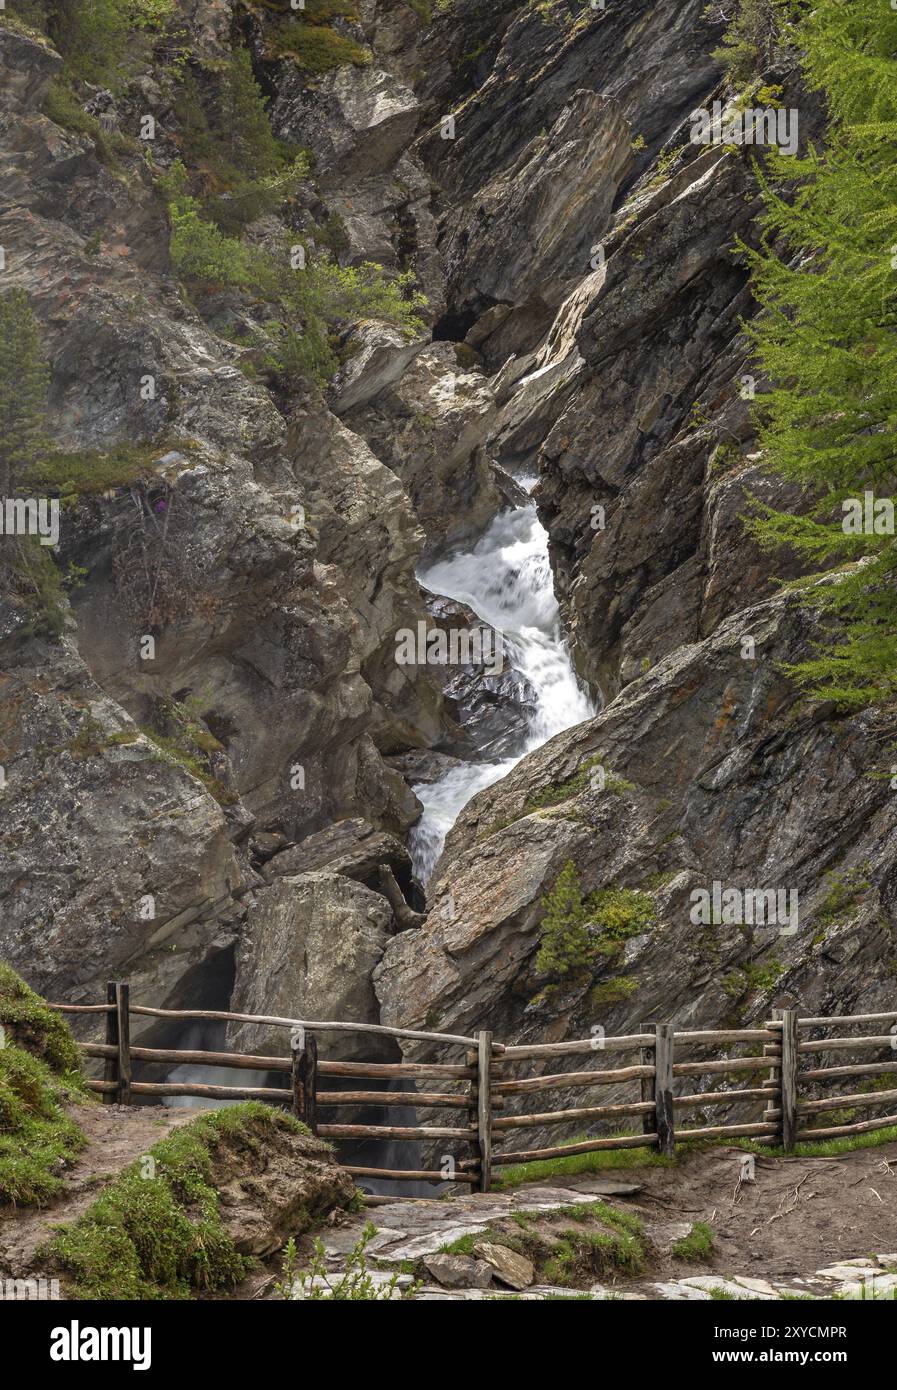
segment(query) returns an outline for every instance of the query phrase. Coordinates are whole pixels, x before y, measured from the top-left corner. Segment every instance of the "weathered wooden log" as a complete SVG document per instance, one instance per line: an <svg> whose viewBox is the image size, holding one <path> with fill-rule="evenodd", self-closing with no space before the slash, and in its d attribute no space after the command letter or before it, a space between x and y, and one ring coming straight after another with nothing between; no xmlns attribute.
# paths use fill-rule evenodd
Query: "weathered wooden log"
<svg viewBox="0 0 897 1390"><path fill-rule="evenodd" d="M537 1044L505 1047L502 1056L509 1061L524 1059L565 1055L596 1054L611 1051L633 1050L653 1042L653 1034L636 1034L602 1038L598 1047L594 1038L546 1044Z"/></svg>
<svg viewBox="0 0 897 1390"><path fill-rule="evenodd" d="M319 1136L327 1138L371 1138L378 1139L415 1140L439 1138L456 1139L469 1141L475 1139L477 1132L475 1127L464 1128L432 1127L405 1127L340 1124L323 1124L318 1127Z"/></svg>
<svg viewBox="0 0 897 1390"><path fill-rule="evenodd" d="M108 1083L115 1082L114 1091L107 1089L103 1092L110 1097L106 1103L113 1103L117 1097L119 1076L119 1020L116 982L110 980L107 984L107 1009L105 1041L106 1052L102 1078Z"/></svg>
<svg viewBox="0 0 897 1390"><path fill-rule="evenodd" d="M798 1029L797 1024L797 1009L783 1009L782 1014L782 1063L780 1077L782 1144L786 1154L792 1154L796 1140L797 1120Z"/></svg>
<svg viewBox="0 0 897 1390"><path fill-rule="evenodd" d="M766 1055L755 1057L733 1058L728 1060L681 1063L674 1063L673 1071L674 1077L724 1074L729 1073L766 1071L770 1066L770 1058ZM776 1064L775 1056L772 1061L772 1065ZM780 1048L777 1053L780 1057Z"/></svg>
<svg viewBox="0 0 897 1390"><path fill-rule="evenodd" d="M760 1134L766 1134L769 1130L768 1120L777 1116L781 1112L771 1112L765 1121L756 1123L716 1126L687 1129L678 1129L676 1137L678 1142L701 1139L730 1136L756 1136Z"/></svg>
<svg viewBox="0 0 897 1390"><path fill-rule="evenodd" d="M836 1037L819 1041L800 1043L798 1047L799 1054L807 1054L841 1050L845 1051L858 1050L876 1050L886 1048L893 1049L896 1035L890 1034L852 1038L846 1037ZM897 1052L895 1052L895 1064L897 1064Z"/></svg>
<svg viewBox="0 0 897 1390"><path fill-rule="evenodd" d="M397 1170L349 1165L342 1165L351 1176L411 1181L458 1182L474 1185L478 1185L479 1177L476 1172L457 1173L450 1177L439 1170Z"/></svg>
<svg viewBox="0 0 897 1390"><path fill-rule="evenodd" d="M725 1092L709 1092L673 1097L674 1108L691 1108L729 1105L751 1099L762 1099L766 1100L778 1098L778 1089L771 1087L746 1088Z"/></svg>
<svg viewBox="0 0 897 1390"><path fill-rule="evenodd" d="M897 1113L892 1115L871 1120L833 1127L799 1129L796 1136L799 1141L813 1141L846 1136L871 1132L886 1128L897 1127Z"/></svg>
<svg viewBox="0 0 897 1390"><path fill-rule="evenodd" d="M889 1104L897 1101L897 1089L878 1091L825 1098L820 1100L801 1102L799 1106L800 1117L807 1115L845 1108L869 1108L879 1104Z"/></svg>
<svg viewBox="0 0 897 1390"><path fill-rule="evenodd" d="M737 1042L769 1042L767 1029L736 1029L732 1030L717 1030L675 1031L675 1042L677 1046L720 1043L727 1045Z"/></svg>
<svg viewBox="0 0 897 1390"><path fill-rule="evenodd" d="M635 1065L611 1070L561 1073L508 1081L492 1081L492 1096L500 1096L563 1089L585 1088L595 1085L622 1083L629 1080L653 1077L653 1065Z"/></svg>
<svg viewBox="0 0 897 1390"><path fill-rule="evenodd" d="M493 1126L496 1131L586 1121L632 1115L654 1114L655 1107L653 1100L648 1102L633 1102L624 1104L572 1109L543 1113L530 1113L500 1118L495 1120Z"/></svg>
<svg viewBox="0 0 897 1390"><path fill-rule="evenodd" d="M650 1147L656 1147L658 1135L654 1134L648 1135L622 1136L590 1140L572 1144L541 1149L493 1154L493 1166L505 1166L552 1158L570 1156L593 1151L598 1152L605 1150ZM461 1167L467 1166L462 1162Z"/></svg>
<svg viewBox="0 0 897 1390"><path fill-rule="evenodd" d="M401 931L421 928L425 918L425 914L414 911L407 902L389 864L379 864L378 873L380 890L390 903L396 923Z"/></svg>
<svg viewBox="0 0 897 1390"><path fill-rule="evenodd" d="M897 1073L897 1060L890 1062L859 1064L808 1070L800 1072L798 1076L799 1081L823 1081L860 1076L868 1076Z"/></svg>
<svg viewBox="0 0 897 1390"><path fill-rule="evenodd" d="M292 1090L277 1088L248 1088L189 1082L178 1083L164 1082L154 1083L132 1082L131 1089L133 1094L161 1096L192 1096L215 1099L251 1099L281 1103L290 1103L292 1099ZM96 1089L96 1083L87 1082L90 1089Z"/></svg>
<svg viewBox="0 0 897 1390"><path fill-rule="evenodd" d="M468 1109L470 1105L469 1098L464 1095L407 1091L395 1091L379 1092L358 1090L349 1092L317 1092L317 1103L319 1107L326 1106L360 1105L367 1104L385 1106L396 1108L435 1108Z"/></svg>
<svg viewBox="0 0 897 1390"><path fill-rule="evenodd" d="M439 1063L424 1064L407 1062L397 1063L375 1063L319 1061L318 1069L319 1075L380 1079L403 1079L462 1080L467 1081L476 1079L476 1068L471 1066Z"/></svg>
<svg viewBox="0 0 897 1390"><path fill-rule="evenodd" d="M383 1025L334 1021L309 1021L278 1016L255 1015L215 1010L167 1010L143 1006L131 1005L131 1013L147 1016L185 1020L200 1019L235 1022L252 1023L292 1029L305 1028L309 1033L332 1032L364 1033L446 1043L453 1043L468 1046L475 1044L475 1040L465 1036L407 1029L394 1028Z"/></svg>
<svg viewBox="0 0 897 1390"><path fill-rule="evenodd" d="M480 1164L479 1192L489 1193L491 1186L492 1138L493 1121L492 1114L493 1107L491 1093L492 1031L480 1031L478 1035L477 1058L477 1100L476 1121L477 1129L476 1146Z"/></svg>
<svg viewBox="0 0 897 1390"><path fill-rule="evenodd" d="M675 1151L675 1124L673 1100L673 1075L675 1035L674 1024L658 1023L656 1027L654 1096L656 1122L655 1126L658 1137L658 1152L671 1158Z"/></svg>

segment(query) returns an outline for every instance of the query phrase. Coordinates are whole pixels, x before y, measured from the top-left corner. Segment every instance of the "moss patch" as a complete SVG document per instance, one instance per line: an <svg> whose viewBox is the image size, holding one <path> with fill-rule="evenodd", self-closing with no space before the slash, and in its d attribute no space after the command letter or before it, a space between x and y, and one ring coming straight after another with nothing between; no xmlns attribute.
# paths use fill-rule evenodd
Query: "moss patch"
<svg viewBox="0 0 897 1390"><path fill-rule="evenodd" d="M81 1065L79 1050L62 1016L49 1008L41 997L32 990L7 964L0 962L0 1022L7 1034L7 1040L37 1057L59 1074L80 1073Z"/></svg>
<svg viewBox="0 0 897 1390"><path fill-rule="evenodd" d="M688 1235L673 1243L670 1250L671 1256L676 1259L689 1262L706 1261L714 1251L714 1238L712 1229L706 1222L697 1222L692 1225Z"/></svg>
<svg viewBox="0 0 897 1390"><path fill-rule="evenodd" d="M531 1182L537 1182L583 1173L648 1166L671 1166L677 1161L646 1147L630 1149L600 1150L572 1154L551 1159L538 1160L495 1169L494 1184L498 1189L507 1189ZM571 1145L587 1142L590 1136L581 1135L569 1141Z"/></svg>
<svg viewBox="0 0 897 1390"><path fill-rule="evenodd" d="M164 455L168 446L141 444L123 444L108 450L56 451L48 453L30 469L22 484L22 491L27 486L42 494L61 497L97 494L116 489L151 475L155 459Z"/></svg>
<svg viewBox="0 0 897 1390"><path fill-rule="evenodd" d="M60 1228L44 1252L67 1278L71 1296L83 1299L184 1299L196 1291L232 1288L244 1277L253 1262L238 1252L220 1217L216 1178L221 1159L245 1149L247 1165L270 1131L280 1127L307 1135L307 1129L298 1121L259 1102L248 1102L203 1116L168 1136L122 1173L79 1219Z"/></svg>
<svg viewBox="0 0 897 1390"><path fill-rule="evenodd" d="M80 1078L80 1056L65 1024L7 965L0 963L0 1114L0 1204L41 1204L52 1199L62 1188L61 1172L86 1143L78 1125L64 1114L63 1104L74 1097L83 1098L85 1094Z"/></svg>
<svg viewBox="0 0 897 1390"><path fill-rule="evenodd" d="M346 65L367 66L373 61L371 52L355 41L323 25L291 21L281 27L270 38L270 48L276 56L292 58L295 63L306 71L315 74L321 74Z"/></svg>

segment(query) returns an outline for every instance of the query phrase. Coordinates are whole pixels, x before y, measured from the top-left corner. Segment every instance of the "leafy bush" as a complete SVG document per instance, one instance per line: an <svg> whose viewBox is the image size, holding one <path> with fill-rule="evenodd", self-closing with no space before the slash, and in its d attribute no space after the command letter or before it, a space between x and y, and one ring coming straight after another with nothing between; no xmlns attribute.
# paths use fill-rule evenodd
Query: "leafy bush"
<svg viewBox="0 0 897 1390"><path fill-rule="evenodd" d="M540 944L535 963L537 974L556 981L584 975L603 957L614 956L626 939L651 929L657 919L651 896L636 890L607 888L583 897L577 870L572 861L567 861L552 889L543 897L541 905L545 910L541 925Z"/></svg>

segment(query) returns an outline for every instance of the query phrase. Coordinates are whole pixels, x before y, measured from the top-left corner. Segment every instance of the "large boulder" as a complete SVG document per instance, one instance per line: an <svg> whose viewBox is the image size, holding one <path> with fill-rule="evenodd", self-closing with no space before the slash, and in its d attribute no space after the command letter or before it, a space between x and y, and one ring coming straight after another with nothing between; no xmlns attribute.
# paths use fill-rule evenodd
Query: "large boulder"
<svg viewBox="0 0 897 1390"><path fill-rule="evenodd" d="M205 971L209 987L217 977L216 959L229 943L220 923L236 914L237 899L253 880L234 845L240 824L185 765L160 750L94 681L68 638L59 645L35 639L22 643L9 638L2 649L3 676L0 680L0 806L0 955L48 998L101 1002L109 975L128 974L140 982L139 1003L195 1008L198 990L184 998L185 981Z"/></svg>
<svg viewBox="0 0 897 1390"><path fill-rule="evenodd" d="M388 900L340 873L323 871L282 878L258 894L256 905L249 910L237 957L232 1009L237 1012L280 1016L299 1020L379 1023L379 1013L371 979L395 927ZM321 1055L332 1059L369 1059L394 1053L387 1042L376 1035L331 1032L319 1039ZM269 1055L286 1053L290 1034L282 1027L244 1024L231 1026L231 1039L238 1050Z"/></svg>

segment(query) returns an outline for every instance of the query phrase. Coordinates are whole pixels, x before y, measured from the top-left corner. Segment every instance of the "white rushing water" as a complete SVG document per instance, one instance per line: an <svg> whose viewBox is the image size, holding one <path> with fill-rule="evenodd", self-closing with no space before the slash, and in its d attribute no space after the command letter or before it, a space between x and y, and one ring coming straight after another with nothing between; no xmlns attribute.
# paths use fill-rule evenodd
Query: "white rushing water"
<svg viewBox="0 0 897 1390"><path fill-rule="evenodd" d="M500 761L468 763L452 769L436 783L416 785L414 789L425 810L411 834L410 846L417 875L424 883L430 877L447 835L464 805L478 792L501 779L524 757L556 734L593 716L596 708L576 676L565 641L554 591L548 555L548 537L537 516L534 503L499 514L473 549L438 562L419 574L421 584L432 592L464 602L486 622L503 634L505 659L524 676L536 692L536 707L529 717L518 752Z"/></svg>

